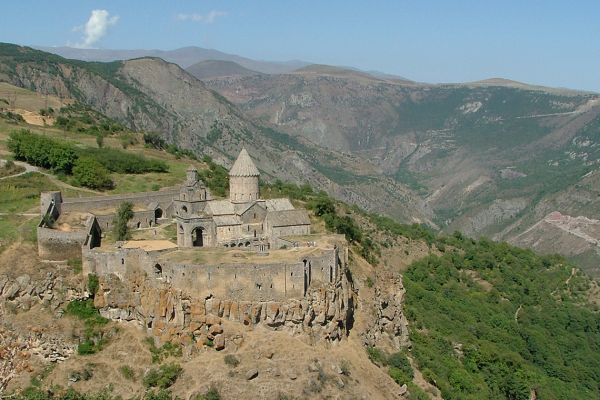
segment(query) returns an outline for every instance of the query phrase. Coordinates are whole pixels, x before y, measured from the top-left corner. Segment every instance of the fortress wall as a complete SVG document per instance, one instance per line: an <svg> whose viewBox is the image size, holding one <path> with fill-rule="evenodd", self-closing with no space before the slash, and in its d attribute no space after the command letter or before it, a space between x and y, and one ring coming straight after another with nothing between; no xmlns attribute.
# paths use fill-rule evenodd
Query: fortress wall
<svg viewBox="0 0 600 400"><path fill-rule="evenodd" d="M85 274L92 273L99 275L107 275L114 274L123 280L129 275L136 272L143 272L153 283L156 287L170 286L196 297L206 298L211 296L246 301L272 301L293 298L303 298L309 286L318 286L334 282L340 278L335 272L332 276L336 278L333 282L329 281L330 265L336 266L337 250L332 250L321 256L307 258L306 273L303 260L293 263L195 265L174 263L158 260L159 252L148 253L139 249L119 249L113 252L107 252L94 249L83 249L83 270Z"/></svg>
<svg viewBox="0 0 600 400"><path fill-rule="evenodd" d="M87 230L84 229L70 232L66 232L40 226L37 229L38 253L41 258L51 260L65 260L73 258L80 258L82 254L82 246L85 242L87 238Z"/></svg>
<svg viewBox="0 0 600 400"><path fill-rule="evenodd" d="M310 270L310 275L311 285L314 281L318 281L322 283L334 283L339 279L340 261L338 261L338 250L336 249L321 256L307 258L307 263Z"/></svg>
<svg viewBox="0 0 600 400"><path fill-rule="evenodd" d="M243 300L270 301L291 298L300 298L304 296L303 264L299 262L294 264L287 264L277 263L256 265L252 264L189 265L165 263L161 264L163 271L163 279L174 287L201 297L208 297L212 295L216 297Z"/></svg>
<svg viewBox="0 0 600 400"><path fill-rule="evenodd" d="M212 340L217 350L228 347L231 338L223 321L231 321L246 325L260 325L269 329L286 331L294 335L307 335L312 340L336 341L346 336L352 325L355 300L352 284L343 272L346 267L336 258L339 253L336 248L306 259L312 270L312 284L306 291L297 289L304 284L304 260L290 264L275 263L260 265L245 264L201 265L185 265L163 261L157 269L160 252L148 253L139 249L119 249L113 252L94 250L84 250L84 273L94 272L99 275L100 288L95 298L95 305L103 316L117 321L136 321L161 342L177 342L201 346L208 340ZM334 260L342 268L334 283L319 284L320 268ZM281 293L281 286L295 285L294 290ZM257 287L257 283L268 286Z"/></svg>
<svg viewBox="0 0 600 400"><path fill-rule="evenodd" d="M179 189L125 194L120 195L102 196L74 198L64 198L62 204L62 212L69 212L75 211L80 212L86 212L93 209L114 208L118 207L122 203L126 201L132 202L135 205L139 205L146 206L153 202L158 202L163 211L171 204L173 200L179 193Z"/></svg>

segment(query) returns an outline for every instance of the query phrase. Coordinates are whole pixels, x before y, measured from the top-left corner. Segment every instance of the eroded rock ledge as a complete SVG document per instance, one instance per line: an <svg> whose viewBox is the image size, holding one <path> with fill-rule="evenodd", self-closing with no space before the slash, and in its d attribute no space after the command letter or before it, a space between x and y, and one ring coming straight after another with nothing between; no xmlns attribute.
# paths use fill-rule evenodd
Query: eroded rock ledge
<svg viewBox="0 0 600 400"><path fill-rule="evenodd" d="M210 296L206 298L198 298L181 290L170 287L157 288L140 273L136 279L122 280L115 275L102 276L100 280L100 289L95 299L95 304L103 316L112 320L135 321L147 328L152 334L162 342L172 341L188 344L196 343L199 347L209 342L219 350L236 340L233 333L225 332L226 321L235 322L247 327L260 325L269 329L286 331L294 335L305 335L312 340L337 341L346 336L351 328L355 301L355 294L347 277L343 276L335 284L325 284L309 289L303 299L290 299L279 301L242 301L231 299L221 299Z"/></svg>

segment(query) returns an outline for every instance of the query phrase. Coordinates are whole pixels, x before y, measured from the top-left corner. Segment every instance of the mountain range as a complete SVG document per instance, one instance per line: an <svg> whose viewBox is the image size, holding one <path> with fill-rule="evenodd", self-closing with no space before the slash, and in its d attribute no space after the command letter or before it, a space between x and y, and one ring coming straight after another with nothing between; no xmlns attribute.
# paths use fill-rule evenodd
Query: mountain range
<svg viewBox="0 0 600 400"><path fill-rule="evenodd" d="M417 83L398 77L364 72L349 68L315 65L300 62L268 63L191 47L170 52L49 49L70 58L107 61L115 59L137 58L129 61L98 62L71 60L29 48L5 44L0 46L0 80L14 85L77 100L135 129L160 132L167 141L202 154L208 154L227 165L242 145L255 155L266 177L305 181L340 198L370 210L385 213L401 221L424 223L448 232L459 230L470 236L487 236L548 252L558 251L579 261L591 274L600 275L597 219L600 212L600 94L541 87L500 79L461 84L437 84Z"/></svg>

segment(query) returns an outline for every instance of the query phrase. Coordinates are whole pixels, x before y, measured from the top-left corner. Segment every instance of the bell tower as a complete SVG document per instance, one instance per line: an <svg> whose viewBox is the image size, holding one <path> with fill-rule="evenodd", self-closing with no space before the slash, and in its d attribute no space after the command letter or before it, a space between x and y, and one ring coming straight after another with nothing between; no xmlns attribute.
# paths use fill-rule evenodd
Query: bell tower
<svg viewBox="0 0 600 400"><path fill-rule="evenodd" d="M229 173L230 185L230 201L234 203L245 203L257 200L259 199L259 186L258 182L260 173L245 148L243 148L239 154Z"/></svg>

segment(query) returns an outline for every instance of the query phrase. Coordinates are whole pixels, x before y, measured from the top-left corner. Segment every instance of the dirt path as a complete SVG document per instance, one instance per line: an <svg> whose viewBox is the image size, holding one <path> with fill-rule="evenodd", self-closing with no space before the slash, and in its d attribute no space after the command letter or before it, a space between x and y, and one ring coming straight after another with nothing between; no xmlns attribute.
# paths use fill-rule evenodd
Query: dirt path
<svg viewBox="0 0 600 400"><path fill-rule="evenodd" d="M102 195L102 193L90 189L79 187L73 186L69 184L58 179L53 175L40 169L37 167L22 161L14 161L15 164L25 168L25 171L12 175L0 178L0 180L12 178L24 175L28 173L36 172L46 176L55 184L60 187L70 189L77 191L81 191L98 195ZM7 161L5 160L0 160L1 161Z"/></svg>
<svg viewBox="0 0 600 400"><path fill-rule="evenodd" d="M38 168L27 163L19 161L14 161L14 164L22 167L26 169L25 170L19 173L3 177L0 178L0 180L2 180L17 177L25 174L31 172L39 172ZM7 161L5 160L0 160L1 161Z"/></svg>
<svg viewBox="0 0 600 400"><path fill-rule="evenodd" d="M520 312L522 308L522 304L520 304L514 315L514 320L517 324L518 322L518 317Z"/></svg>

